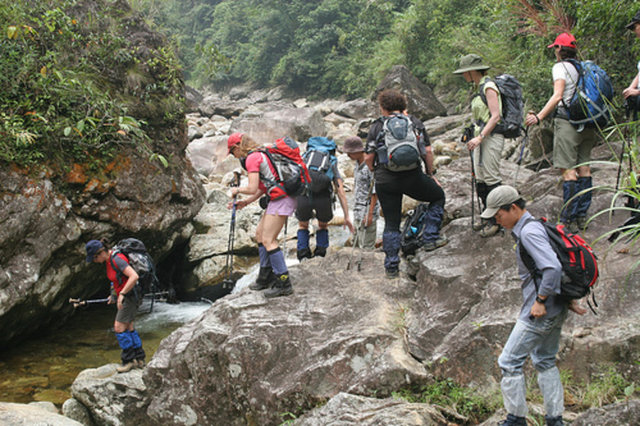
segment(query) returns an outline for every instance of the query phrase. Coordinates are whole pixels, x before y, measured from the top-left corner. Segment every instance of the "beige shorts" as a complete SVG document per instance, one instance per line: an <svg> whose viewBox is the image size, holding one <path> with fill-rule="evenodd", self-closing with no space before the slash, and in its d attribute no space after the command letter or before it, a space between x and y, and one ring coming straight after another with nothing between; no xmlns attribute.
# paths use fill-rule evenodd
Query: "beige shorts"
<svg viewBox="0 0 640 426"><path fill-rule="evenodd" d="M554 120L554 137L553 142L554 146L553 157L553 163L556 168L565 169L572 169L579 165L591 161L591 152L597 141L598 136L596 128L585 128L582 132L578 132L568 120L556 117Z"/></svg>

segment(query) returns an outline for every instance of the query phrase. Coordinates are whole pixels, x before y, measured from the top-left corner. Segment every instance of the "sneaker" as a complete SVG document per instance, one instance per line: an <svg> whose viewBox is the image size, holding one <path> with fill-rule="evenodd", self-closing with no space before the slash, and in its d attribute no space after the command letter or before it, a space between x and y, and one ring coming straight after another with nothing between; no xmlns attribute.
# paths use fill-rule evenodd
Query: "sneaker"
<svg viewBox="0 0 640 426"><path fill-rule="evenodd" d="M485 219L481 219L481 221L479 222L474 223L472 226L473 231L480 231L485 227L487 222L489 222Z"/></svg>
<svg viewBox="0 0 640 426"><path fill-rule="evenodd" d="M397 269L392 270L386 269L385 270L385 274L387 278L392 279L397 278L399 275L399 270Z"/></svg>
<svg viewBox="0 0 640 426"><path fill-rule="evenodd" d="M145 359L138 359L133 361L135 365L135 368L143 369L144 368L146 364L144 360Z"/></svg>
<svg viewBox="0 0 640 426"><path fill-rule="evenodd" d="M293 293L293 289L289 278L289 274L286 273L276 277L276 281L272 288L264 292L264 296L268 298L272 298L281 296L285 296L289 295Z"/></svg>
<svg viewBox="0 0 640 426"><path fill-rule="evenodd" d="M327 249L326 247L321 247L317 246L314 251L314 257L325 257Z"/></svg>
<svg viewBox="0 0 640 426"><path fill-rule="evenodd" d="M497 224L493 223L488 223L480 230L479 235L483 238L487 238L496 235L499 231L500 233L500 226Z"/></svg>
<svg viewBox="0 0 640 426"><path fill-rule="evenodd" d="M134 368L135 368L137 364L136 364L135 360L133 360L116 368L117 372L120 373L125 373L130 371Z"/></svg>
<svg viewBox="0 0 640 426"><path fill-rule="evenodd" d="M526 419L525 417L520 417L510 414L508 414L506 419L498 424L498 425L503 426L527 426Z"/></svg>
<svg viewBox="0 0 640 426"><path fill-rule="evenodd" d="M259 291L264 290L270 288L274 284L276 279L275 275L270 267L261 267L256 281L249 286L250 290Z"/></svg>
<svg viewBox="0 0 640 426"><path fill-rule="evenodd" d="M576 220L577 227L581 230L586 230L587 228L587 220L586 216L578 216Z"/></svg>
<svg viewBox="0 0 640 426"><path fill-rule="evenodd" d="M448 239L444 236L440 235L436 240L427 242L421 247L426 251L432 251L445 245L448 243Z"/></svg>

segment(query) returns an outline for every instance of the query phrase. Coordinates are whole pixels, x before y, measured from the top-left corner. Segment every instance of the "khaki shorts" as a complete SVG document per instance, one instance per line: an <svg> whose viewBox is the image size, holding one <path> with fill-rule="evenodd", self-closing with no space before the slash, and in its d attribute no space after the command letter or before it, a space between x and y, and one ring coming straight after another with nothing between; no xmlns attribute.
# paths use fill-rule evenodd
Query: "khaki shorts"
<svg viewBox="0 0 640 426"><path fill-rule="evenodd" d="M554 120L554 136L553 143L554 147L553 158L553 163L556 168L565 169L572 169L579 165L591 161L591 151L595 145L598 137L596 128L586 128L580 133L570 124L568 120L556 117Z"/></svg>
<svg viewBox="0 0 640 426"><path fill-rule="evenodd" d="M136 313L137 313L138 305L136 298L133 294L124 297L122 309L118 309L116 316L115 321L123 323L130 323L134 321Z"/></svg>

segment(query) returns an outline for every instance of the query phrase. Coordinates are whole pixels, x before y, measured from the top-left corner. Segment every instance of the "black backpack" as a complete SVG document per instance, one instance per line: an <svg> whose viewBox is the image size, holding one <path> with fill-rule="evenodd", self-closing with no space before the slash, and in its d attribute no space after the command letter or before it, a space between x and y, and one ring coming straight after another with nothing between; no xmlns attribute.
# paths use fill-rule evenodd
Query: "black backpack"
<svg viewBox="0 0 640 426"><path fill-rule="evenodd" d="M420 203L414 210L410 211L407 218L406 218L401 231L401 249L404 255L412 255L422 246L421 239L422 233L424 229L428 210L428 203Z"/></svg>
<svg viewBox="0 0 640 426"><path fill-rule="evenodd" d="M549 239L550 244L562 266L561 292L560 296L568 301L581 298L590 294L599 276L597 258L591 247L579 235L568 232L563 224L552 224L543 217L538 220L543 226ZM519 240L518 242L521 258L534 280L534 284L538 290L538 282L541 277L541 272L537 269L534 261ZM525 223L523 227L528 223L537 220L530 217ZM593 294L592 299L596 307L598 307ZM590 308L595 313L592 304L588 302Z"/></svg>
<svg viewBox="0 0 640 426"><path fill-rule="evenodd" d="M127 238L119 241L113 248L111 256L109 260L112 267L117 273L117 280L120 282L124 274L118 268L113 258L118 254L123 254L129 262L129 265L135 270L139 277L138 281L134 289L134 294L140 302L144 294L153 289L158 282L155 265L143 242L134 238Z"/></svg>
<svg viewBox="0 0 640 426"><path fill-rule="evenodd" d="M493 132L504 135L505 138L516 138L520 136L523 125L524 102L520 83L516 78L508 74L501 74L496 77L487 81L493 81L496 85L500 94L502 103L501 122L497 124ZM484 92L485 82L480 88L479 95L484 103L488 104Z"/></svg>

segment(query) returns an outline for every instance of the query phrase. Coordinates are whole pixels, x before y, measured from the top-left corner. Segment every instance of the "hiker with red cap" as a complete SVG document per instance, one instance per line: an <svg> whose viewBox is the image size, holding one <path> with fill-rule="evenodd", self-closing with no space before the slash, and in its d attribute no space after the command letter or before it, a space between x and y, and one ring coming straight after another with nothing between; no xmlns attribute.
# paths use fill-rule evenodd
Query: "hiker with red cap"
<svg viewBox="0 0 640 426"><path fill-rule="evenodd" d="M533 110L527 113L525 120L527 126L538 124L545 118L549 116L553 117L554 142L553 159L553 165L561 170L563 179L563 199L564 203L559 220L573 233L585 228L587 211L591 203L591 191L585 191L593 187L590 166L583 164L591 161L591 151L595 145L598 137L596 128L588 126L575 127L569 122L568 107L577 89L577 84L579 80L579 71L574 64L577 56L576 38L571 34L566 32L557 36L554 42L547 47L554 49L556 61L552 69L553 82L553 94L542 109L536 114ZM583 191L582 195L575 197L578 193Z"/></svg>
<svg viewBox="0 0 640 426"><path fill-rule="evenodd" d="M260 271L256 282L250 285L251 289L256 291L265 290L264 297L274 297L290 295L293 291L284 255L279 246L277 238L288 217L295 212L297 203L295 198L288 195L278 184L279 178L276 167L270 159L264 148L247 135L240 133L234 133L228 137L228 152L240 160L241 164L248 174L248 185L231 188L231 195L234 200L229 207L235 202L237 209L241 209L265 195L266 208L258 223L256 231L260 262ZM238 194L248 195L247 199L235 200Z"/></svg>

